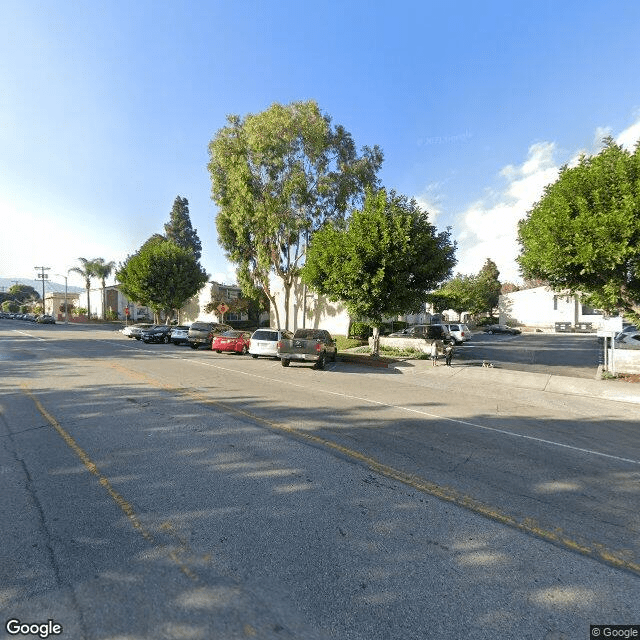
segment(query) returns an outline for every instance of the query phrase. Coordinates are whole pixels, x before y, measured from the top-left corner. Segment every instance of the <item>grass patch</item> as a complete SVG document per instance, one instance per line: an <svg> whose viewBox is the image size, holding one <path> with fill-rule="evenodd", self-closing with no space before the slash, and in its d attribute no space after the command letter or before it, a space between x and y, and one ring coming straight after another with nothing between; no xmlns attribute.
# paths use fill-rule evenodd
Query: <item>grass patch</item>
<svg viewBox="0 0 640 640"><path fill-rule="evenodd" d="M412 348L400 348L396 347L380 346L380 353L394 357L408 357L414 359L425 360L430 358L430 355L418 349Z"/></svg>
<svg viewBox="0 0 640 640"><path fill-rule="evenodd" d="M422 360L430 358L430 355L418 349L408 348L401 348L384 346L380 346L380 350L379 352L381 356L387 356L391 358L395 358L402 357ZM351 351L352 354L363 355L370 355L372 349L368 346L362 346Z"/></svg>
<svg viewBox="0 0 640 640"><path fill-rule="evenodd" d="M339 352L344 350L353 348L368 344L366 340L362 340L357 338L347 338L347 337L339 335L335 337L336 345Z"/></svg>

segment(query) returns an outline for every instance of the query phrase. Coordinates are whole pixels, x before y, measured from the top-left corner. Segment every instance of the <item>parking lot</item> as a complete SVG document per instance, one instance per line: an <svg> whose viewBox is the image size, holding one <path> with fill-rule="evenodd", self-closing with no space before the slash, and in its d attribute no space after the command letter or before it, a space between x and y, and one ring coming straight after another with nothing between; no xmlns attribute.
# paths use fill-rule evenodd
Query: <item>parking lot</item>
<svg viewBox="0 0 640 640"><path fill-rule="evenodd" d="M597 371L601 347L595 334L571 334L525 333L517 336L499 335L490 335L480 332L474 332L470 341L456 348L454 363L476 364L480 367L484 361L500 368L594 379Z"/></svg>

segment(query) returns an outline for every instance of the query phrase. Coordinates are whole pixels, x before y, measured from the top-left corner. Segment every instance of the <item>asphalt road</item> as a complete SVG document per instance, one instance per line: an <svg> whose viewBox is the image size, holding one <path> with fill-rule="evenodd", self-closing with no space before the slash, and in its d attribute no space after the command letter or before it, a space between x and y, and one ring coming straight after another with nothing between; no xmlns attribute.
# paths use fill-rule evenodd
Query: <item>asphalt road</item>
<svg viewBox="0 0 640 640"><path fill-rule="evenodd" d="M473 333L472 339L456 349L456 357L460 362L481 364L483 360L501 368L584 378L594 378L598 368L601 347L596 336L592 334L565 334L525 333L517 336L505 335L489 335L481 332Z"/></svg>
<svg viewBox="0 0 640 640"><path fill-rule="evenodd" d="M426 367L405 374L338 363L320 372L305 366L281 367L278 362L163 345L143 345L110 331L86 327L40 327L3 321L0 327L0 477L3 498L0 576L0 620L52 621L63 626L62 638L105 640L173 638L334 638L338 639L473 638L589 638L589 624L640 624L639 406L630 404L485 385L463 388Z"/></svg>

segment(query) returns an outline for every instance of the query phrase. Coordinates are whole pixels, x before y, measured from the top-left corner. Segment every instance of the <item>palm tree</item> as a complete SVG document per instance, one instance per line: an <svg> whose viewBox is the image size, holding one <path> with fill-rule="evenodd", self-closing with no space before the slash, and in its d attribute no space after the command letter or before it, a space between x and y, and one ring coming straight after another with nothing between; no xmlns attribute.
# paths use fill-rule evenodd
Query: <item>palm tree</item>
<svg viewBox="0 0 640 640"><path fill-rule="evenodd" d="M111 261L106 263L103 258L98 258L93 261L93 275L101 280L102 290L102 319L106 321L106 280L111 274L115 266L115 262Z"/></svg>
<svg viewBox="0 0 640 640"><path fill-rule="evenodd" d="M68 270L77 273L85 279L85 286L87 294L87 318L89 321L91 312L90 307L90 298L91 278L96 276L95 267L96 261L81 257L77 259L82 263L82 267L75 267Z"/></svg>

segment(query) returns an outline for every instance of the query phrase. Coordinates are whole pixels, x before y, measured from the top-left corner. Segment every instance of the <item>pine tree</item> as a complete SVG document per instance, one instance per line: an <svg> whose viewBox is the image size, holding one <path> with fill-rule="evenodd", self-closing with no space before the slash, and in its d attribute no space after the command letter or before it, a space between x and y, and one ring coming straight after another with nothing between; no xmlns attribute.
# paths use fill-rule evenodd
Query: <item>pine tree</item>
<svg viewBox="0 0 640 640"><path fill-rule="evenodd" d="M171 211L169 223L165 224L164 227L166 238L182 248L190 250L199 262L201 255L201 243L197 234L197 230L192 227L189 211L189 204L187 199L177 195Z"/></svg>

